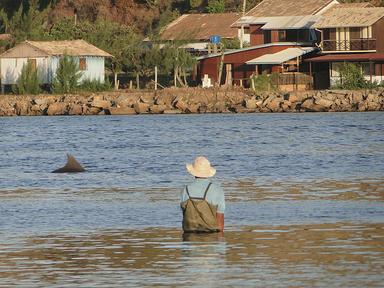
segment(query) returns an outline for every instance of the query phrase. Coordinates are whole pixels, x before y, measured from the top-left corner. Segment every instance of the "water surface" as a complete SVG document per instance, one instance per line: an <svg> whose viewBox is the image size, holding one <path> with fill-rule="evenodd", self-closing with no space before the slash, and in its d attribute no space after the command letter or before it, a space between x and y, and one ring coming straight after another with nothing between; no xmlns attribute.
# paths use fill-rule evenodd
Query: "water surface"
<svg viewBox="0 0 384 288"><path fill-rule="evenodd" d="M104 117L30 117L0 118L0 286L69 287L185 286L230 287L234 286L269 287L303 286L308 287L380 287L384 277L384 113L261 114L237 115L173 115ZM206 155L218 170L215 180L223 185L227 201L225 235L182 235L180 228L181 214L178 201L179 190L192 178L185 172L185 164L198 155ZM76 174L51 174L52 170L64 165L66 153L72 153L89 172Z"/></svg>

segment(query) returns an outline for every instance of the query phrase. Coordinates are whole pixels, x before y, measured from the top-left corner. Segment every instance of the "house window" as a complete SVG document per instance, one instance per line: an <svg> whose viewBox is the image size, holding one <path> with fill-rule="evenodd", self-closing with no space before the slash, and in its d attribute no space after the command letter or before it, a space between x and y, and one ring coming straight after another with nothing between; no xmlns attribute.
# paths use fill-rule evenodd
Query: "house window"
<svg viewBox="0 0 384 288"><path fill-rule="evenodd" d="M371 68L370 63L361 63L362 71L364 76L368 76L371 75Z"/></svg>
<svg viewBox="0 0 384 288"><path fill-rule="evenodd" d="M264 44L272 43L271 42L271 30L265 30L263 31L264 35Z"/></svg>
<svg viewBox="0 0 384 288"><path fill-rule="evenodd" d="M361 28L360 34L360 38L366 39L368 38L372 38L372 26L368 26L370 27L365 27Z"/></svg>
<svg viewBox="0 0 384 288"><path fill-rule="evenodd" d="M35 59L28 59L27 62L29 62L27 63L31 65L33 70L36 70L37 64L37 60Z"/></svg>
<svg viewBox="0 0 384 288"><path fill-rule="evenodd" d="M340 77L340 73L341 67L342 67L344 63L338 62L333 62L331 65L331 77Z"/></svg>
<svg viewBox="0 0 384 288"><path fill-rule="evenodd" d="M87 69L86 65L87 67L86 63L87 65L86 60L86 58L79 58L79 68L82 72L83 71Z"/></svg>
<svg viewBox="0 0 384 288"><path fill-rule="evenodd" d="M279 30L278 33L278 38L279 42L283 42L286 41L286 31L284 30Z"/></svg>

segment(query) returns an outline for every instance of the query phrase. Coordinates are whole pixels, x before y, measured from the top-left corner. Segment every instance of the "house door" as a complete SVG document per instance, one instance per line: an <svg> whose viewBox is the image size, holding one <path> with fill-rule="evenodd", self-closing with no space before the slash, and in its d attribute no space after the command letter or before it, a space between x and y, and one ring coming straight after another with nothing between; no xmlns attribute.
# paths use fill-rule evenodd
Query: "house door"
<svg viewBox="0 0 384 288"><path fill-rule="evenodd" d="M327 89L330 87L330 82L329 63L327 62L323 63L313 63L313 68L314 74L313 72L314 80L314 87L316 90L320 90Z"/></svg>

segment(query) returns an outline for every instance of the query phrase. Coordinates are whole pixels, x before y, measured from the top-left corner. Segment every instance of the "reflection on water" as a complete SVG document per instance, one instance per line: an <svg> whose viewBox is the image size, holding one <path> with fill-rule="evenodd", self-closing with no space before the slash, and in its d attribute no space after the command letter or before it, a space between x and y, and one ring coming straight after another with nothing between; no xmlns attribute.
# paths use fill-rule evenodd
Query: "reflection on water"
<svg viewBox="0 0 384 288"><path fill-rule="evenodd" d="M232 201L247 201L252 200L256 201L271 200L367 200L384 201L384 179L356 179L351 181L333 180L323 180L298 182L286 181L260 183L256 183L252 180L240 180L224 184Z"/></svg>
<svg viewBox="0 0 384 288"><path fill-rule="evenodd" d="M183 235L179 230L159 229L102 231L96 233L43 235L11 240L1 244L0 263L0 285L34 285L39 283L43 286L57 287L83 285L90 287L138 285L143 286L183 284L187 286L248 286L271 287L304 286L333 287L336 282L338 287L379 287L384 279L384 226L379 224L365 224L338 223L334 224L247 227L237 231L229 231L222 234L195 234Z"/></svg>

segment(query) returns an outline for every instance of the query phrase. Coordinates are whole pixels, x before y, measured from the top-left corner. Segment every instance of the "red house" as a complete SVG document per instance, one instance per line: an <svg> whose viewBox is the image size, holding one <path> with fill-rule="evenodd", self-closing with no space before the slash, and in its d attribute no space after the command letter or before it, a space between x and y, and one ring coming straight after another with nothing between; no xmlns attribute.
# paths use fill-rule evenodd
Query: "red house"
<svg viewBox="0 0 384 288"><path fill-rule="evenodd" d="M236 29L244 29L245 40L250 46L246 48L203 56L198 58L197 79L205 79L209 78L212 82L231 85L232 84L249 86L249 78L253 75L257 75L263 73L270 74L274 72L286 75L282 78L284 86L293 84L303 72L309 74L309 63L302 61L318 50L315 44L318 42L319 34L313 27L324 12L339 4L336 0L308 0L304 1L284 0L264 0L231 26ZM310 84L307 77L307 83L302 83L305 89Z"/></svg>

